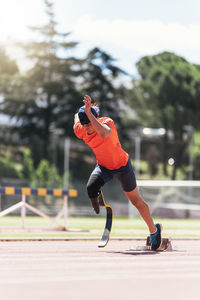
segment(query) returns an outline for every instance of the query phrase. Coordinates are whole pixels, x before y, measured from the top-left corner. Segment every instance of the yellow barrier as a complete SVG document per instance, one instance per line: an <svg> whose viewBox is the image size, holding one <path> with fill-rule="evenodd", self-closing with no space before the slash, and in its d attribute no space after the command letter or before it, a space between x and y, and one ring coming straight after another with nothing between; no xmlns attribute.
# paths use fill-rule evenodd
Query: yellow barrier
<svg viewBox="0 0 200 300"><path fill-rule="evenodd" d="M22 228L25 228L25 223L26 209L30 210L36 214L49 220L51 223L60 225L58 222L58 220L63 214L64 218L64 226L66 230L67 219L68 213L68 197L77 197L78 193L77 190L73 189L66 190L58 189L52 189L40 188L34 189L26 187L0 187L0 194L9 195L20 195L22 196L22 200L16 204L0 212L0 217L2 217L18 209L21 209ZM26 202L26 196L30 196L31 195L45 196L50 195L56 197L63 197L63 207L59 213L57 215L54 220L42 212L37 209Z"/></svg>

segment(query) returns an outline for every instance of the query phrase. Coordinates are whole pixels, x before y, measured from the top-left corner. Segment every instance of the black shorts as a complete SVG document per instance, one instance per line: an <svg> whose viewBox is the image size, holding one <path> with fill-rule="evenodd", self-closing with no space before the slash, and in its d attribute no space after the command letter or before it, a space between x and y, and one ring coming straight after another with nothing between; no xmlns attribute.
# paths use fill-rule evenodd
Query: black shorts
<svg viewBox="0 0 200 300"><path fill-rule="evenodd" d="M125 192L129 192L135 189L137 185L136 183L136 179L134 171L131 163L130 158L129 159L126 165L118 169L111 170L101 166L97 164L90 177L97 176L101 178L102 179L104 183L106 183L111 180L114 176L118 179L121 184L123 189Z"/></svg>

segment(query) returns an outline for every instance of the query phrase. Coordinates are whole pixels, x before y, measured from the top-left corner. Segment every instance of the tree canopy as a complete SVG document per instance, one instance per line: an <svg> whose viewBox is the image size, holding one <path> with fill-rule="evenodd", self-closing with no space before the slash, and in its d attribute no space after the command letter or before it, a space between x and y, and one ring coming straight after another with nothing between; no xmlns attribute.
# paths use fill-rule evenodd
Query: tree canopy
<svg viewBox="0 0 200 300"><path fill-rule="evenodd" d="M42 158L46 159L50 159L52 148L51 136L62 128L62 136L74 136L73 129L73 123L74 115L79 107L82 105L82 99L85 93L89 93L100 105L102 104L104 111L110 113L117 121L119 113L117 108L119 97L119 90L114 85L114 80L118 78L123 71L114 66L112 57L100 49L96 48L92 49L85 58L81 59L69 55L78 44L77 42L69 41L70 32L63 33L57 32L57 24L55 20L53 3L47 0L44 0L48 22L42 26L36 26L29 28L38 34L38 38L33 41L17 44L24 49L28 59L31 60L33 66L24 76L20 75L9 84L9 90L5 90L3 100L1 104L1 112L9 115L18 121L16 128L22 138L31 148L34 157L34 161L37 165Z"/></svg>
<svg viewBox="0 0 200 300"><path fill-rule="evenodd" d="M183 136L187 125L195 127L199 122L194 114L194 111L197 107L199 102L198 99L200 79L200 73L197 67L191 64L181 57L169 52L164 52L157 55L143 57L137 64L137 66L140 77L133 82L133 88L129 92L129 104L133 107L137 114L140 123L144 126L153 127L157 128L162 127L166 129L166 133L170 130L173 132L176 143L177 149L174 153L176 163L174 167L174 172L176 171L176 167L180 166L184 152L184 140ZM165 164L167 157L165 144L164 150ZM167 133L164 140L167 141Z"/></svg>

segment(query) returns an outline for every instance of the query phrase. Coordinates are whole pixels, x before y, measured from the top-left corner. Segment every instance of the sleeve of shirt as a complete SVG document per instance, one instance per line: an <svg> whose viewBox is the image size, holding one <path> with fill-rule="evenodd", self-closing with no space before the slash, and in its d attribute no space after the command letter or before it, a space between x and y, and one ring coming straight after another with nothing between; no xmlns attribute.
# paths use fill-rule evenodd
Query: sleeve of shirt
<svg viewBox="0 0 200 300"><path fill-rule="evenodd" d="M112 128L116 127L115 126L114 122L111 118L107 118L101 123L104 124L105 124Z"/></svg>
<svg viewBox="0 0 200 300"><path fill-rule="evenodd" d="M82 139L83 135L83 127L80 122L77 122L73 127L75 135L78 137L76 138Z"/></svg>

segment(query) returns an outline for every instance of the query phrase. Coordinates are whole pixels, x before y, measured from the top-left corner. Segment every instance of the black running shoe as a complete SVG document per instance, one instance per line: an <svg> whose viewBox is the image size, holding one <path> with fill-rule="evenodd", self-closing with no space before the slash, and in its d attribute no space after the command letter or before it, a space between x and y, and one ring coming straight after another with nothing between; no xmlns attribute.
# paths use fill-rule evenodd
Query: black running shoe
<svg viewBox="0 0 200 300"><path fill-rule="evenodd" d="M157 231L155 233L151 234L150 235L150 239L152 251L153 249L154 251L158 249L161 243L161 239L162 239L161 237L162 225L158 223L159 224L155 224L155 225L157 229Z"/></svg>

